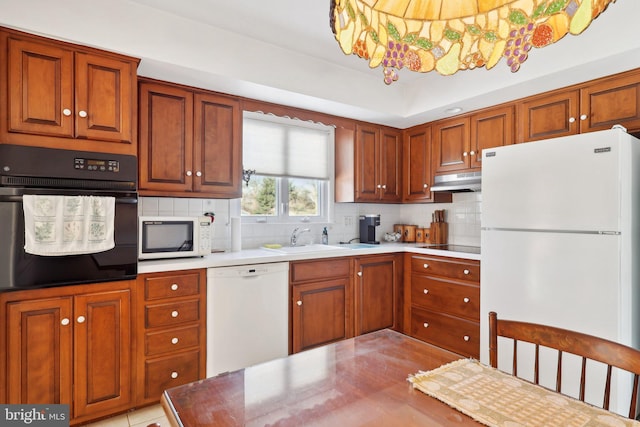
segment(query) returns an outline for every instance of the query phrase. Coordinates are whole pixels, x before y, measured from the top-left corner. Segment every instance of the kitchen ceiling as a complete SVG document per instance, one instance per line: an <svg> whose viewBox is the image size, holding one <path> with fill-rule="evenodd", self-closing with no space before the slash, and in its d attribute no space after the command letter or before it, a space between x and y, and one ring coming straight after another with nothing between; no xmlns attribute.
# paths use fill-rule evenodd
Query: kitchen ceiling
<svg viewBox="0 0 640 427"><path fill-rule="evenodd" d="M66 0L64 8L51 0L0 0L0 24L61 39L121 52L142 58L138 74L253 98L403 128L449 116L447 109L458 106L469 111L629 69L640 67L640 39L637 35L637 18L640 14L640 0L617 0L579 36L567 36L555 44L531 51L528 59L517 73L511 73L503 60L490 70L482 68L459 72L452 76L442 76L433 72L424 74L400 70L400 79L390 86L384 85L382 68L369 69L367 61L353 55L347 56L342 53L329 27L329 0L276 0L266 1L244 0L227 1L217 0L124 0L98 1Z"/></svg>

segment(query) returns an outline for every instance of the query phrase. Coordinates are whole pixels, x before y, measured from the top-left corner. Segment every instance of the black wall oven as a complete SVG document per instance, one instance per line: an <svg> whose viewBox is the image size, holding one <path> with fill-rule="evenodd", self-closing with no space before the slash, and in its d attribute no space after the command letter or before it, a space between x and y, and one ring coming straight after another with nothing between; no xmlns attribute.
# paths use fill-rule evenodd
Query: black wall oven
<svg viewBox="0 0 640 427"><path fill-rule="evenodd" d="M137 277L137 159L133 156L0 144L0 290L34 288L129 279ZM115 248L92 254L58 256L45 256L33 255L25 252L24 214L22 200L25 194L41 195L100 196L111 196L115 198L114 238Z"/></svg>

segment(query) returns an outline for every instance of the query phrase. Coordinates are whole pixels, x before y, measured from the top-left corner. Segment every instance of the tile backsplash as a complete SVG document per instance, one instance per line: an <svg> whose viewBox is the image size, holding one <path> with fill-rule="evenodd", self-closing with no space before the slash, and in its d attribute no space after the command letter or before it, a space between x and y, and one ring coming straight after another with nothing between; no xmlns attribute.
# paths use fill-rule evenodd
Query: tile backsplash
<svg viewBox="0 0 640 427"><path fill-rule="evenodd" d="M428 228L433 210L446 209L446 220L449 224L449 243L480 246L481 192L454 193L452 203L434 204L377 204L335 203L332 223L273 224L265 223L242 225L242 249L256 248L267 243L287 244L293 228L299 226L311 229L311 233L306 233L301 236L301 242L320 242L322 230L326 225L329 233L329 244L336 244L359 238L358 222L359 214L381 214L381 224L376 231L376 237L381 240L386 232L393 231L393 224L410 224ZM195 199L160 197L140 197L139 214L149 216L196 216L211 211L215 213L213 248L231 250L230 217L239 216L239 201L219 199Z"/></svg>

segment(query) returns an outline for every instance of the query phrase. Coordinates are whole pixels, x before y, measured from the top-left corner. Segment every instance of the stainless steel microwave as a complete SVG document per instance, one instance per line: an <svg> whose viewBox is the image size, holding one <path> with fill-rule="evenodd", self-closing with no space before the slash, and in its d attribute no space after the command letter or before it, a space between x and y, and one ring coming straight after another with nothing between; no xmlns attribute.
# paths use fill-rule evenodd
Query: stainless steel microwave
<svg viewBox="0 0 640 427"><path fill-rule="evenodd" d="M191 217L157 217L141 216L139 222L139 260L169 258L205 256L211 253L212 227L211 218L207 216Z"/></svg>

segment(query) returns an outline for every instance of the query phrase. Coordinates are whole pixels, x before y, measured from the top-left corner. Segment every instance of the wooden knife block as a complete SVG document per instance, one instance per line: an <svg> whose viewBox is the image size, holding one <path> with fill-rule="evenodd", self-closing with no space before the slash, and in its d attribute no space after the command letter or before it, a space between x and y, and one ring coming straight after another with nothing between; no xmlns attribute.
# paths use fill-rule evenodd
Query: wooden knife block
<svg viewBox="0 0 640 427"><path fill-rule="evenodd" d="M444 222L432 222L430 225L430 231L429 236L431 244L447 244L448 238L448 223Z"/></svg>

